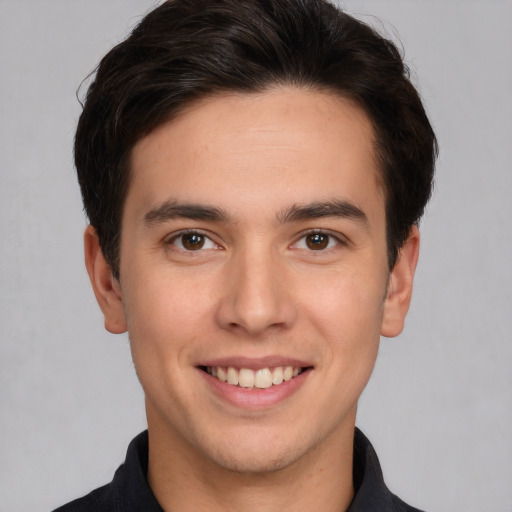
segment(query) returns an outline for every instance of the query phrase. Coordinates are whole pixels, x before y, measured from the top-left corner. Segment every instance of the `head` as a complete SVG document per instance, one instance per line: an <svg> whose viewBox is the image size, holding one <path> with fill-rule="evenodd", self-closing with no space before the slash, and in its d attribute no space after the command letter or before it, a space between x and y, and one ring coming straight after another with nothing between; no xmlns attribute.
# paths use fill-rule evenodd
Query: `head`
<svg viewBox="0 0 512 512"><path fill-rule="evenodd" d="M115 277L119 276L121 220L125 198L130 185L131 152L137 142L199 99L225 92L259 93L283 85L324 92L352 101L366 113L373 125L375 150L379 163L379 178L385 199L388 265L391 270L411 227L419 222L431 193L435 158L437 150L436 140L417 92L409 80L409 73L397 48L371 28L322 0L171 0L149 13L127 38L105 56L98 67L95 79L89 89L75 138L75 161L86 212L92 225L97 231L104 256L110 264Z"/></svg>
<svg viewBox="0 0 512 512"><path fill-rule="evenodd" d="M396 47L359 22L320 0L176 0L165 3L146 16L129 38L103 58L87 96L76 139L76 162L86 208L92 227L86 231L86 260L95 292L110 332L129 332L134 363L145 393L150 439L150 468L168 440L182 461L202 461L194 467L211 467L253 473L282 469L321 452L328 456L352 437L357 401L370 376L377 354L380 335L394 336L400 332L409 303L418 249L417 224L430 194L436 140ZM153 438L160 437L159 450L151 452Z"/></svg>

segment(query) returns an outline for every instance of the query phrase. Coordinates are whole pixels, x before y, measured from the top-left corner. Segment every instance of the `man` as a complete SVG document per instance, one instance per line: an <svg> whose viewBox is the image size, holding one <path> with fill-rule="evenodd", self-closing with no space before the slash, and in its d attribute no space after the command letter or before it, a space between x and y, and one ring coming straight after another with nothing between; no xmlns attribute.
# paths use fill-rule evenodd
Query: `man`
<svg viewBox="0 0 512 512"><path fill-rule="evenodd" d="M419 246L418 223L430 195L437 141L396 47L366 26L322 0L172 0L151 11L128 38L103 58L88 93L76 133L75 162L90 225L85 232L85 259L92 285L110 333L128 332L134 364L145 394L148 431L136 437L112 482L58 511L197 511L219 509L230 511L414 511L386 488L373 447L355 426L357 401L372 372L381 336L399 335L409 305Z"/></svg>

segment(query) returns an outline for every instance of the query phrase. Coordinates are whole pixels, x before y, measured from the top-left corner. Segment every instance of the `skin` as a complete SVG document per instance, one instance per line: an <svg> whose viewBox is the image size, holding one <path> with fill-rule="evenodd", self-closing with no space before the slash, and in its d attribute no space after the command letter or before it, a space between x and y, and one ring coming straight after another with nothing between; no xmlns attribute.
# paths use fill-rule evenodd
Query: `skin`
<svg viewBox="0 0 512 512"><path fill-rule="evenodd" d="M357 401L371 374L377 354L380 336L396 336L401 332L410 300L419 246L419 232L413 227L391 274L387 266L384 198L374 153L372 125L362 110L348 101L326 93L282 87L259 94L225 94L201 100L138 142L132 152L132 178L123 212L119 280L115 280L101 252L95 230L90 226L85 233L86 265L109 332L129 332L135 368L145 392L150 445L148 478L153 492L165 510L202 511L218 506L227 511L346 510L353 496L352 450ZM307 363L309 368L295 391L271 406L235 405L218 394L198 364L221 358L247 358L251 361L266 357L291 358ZM221 219L182 217L172 207L193 204L223 211ZM343 202L363 214L320 214L303 206ZM200 250L190 250L190 236L182 237L184 229L196 229L203 244ZM320 230L327 245L317 249L308 230ZM289 214L302 208L302 216Z"/></svg>

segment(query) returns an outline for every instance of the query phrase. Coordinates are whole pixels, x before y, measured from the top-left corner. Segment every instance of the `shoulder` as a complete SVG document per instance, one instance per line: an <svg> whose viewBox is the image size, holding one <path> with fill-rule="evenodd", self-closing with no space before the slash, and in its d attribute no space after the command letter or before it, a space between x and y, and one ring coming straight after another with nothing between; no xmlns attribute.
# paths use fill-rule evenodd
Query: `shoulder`
<svg viewBox="0 0 512 512"><path fill-rule="evenodd" d="M96 512L100 510L103 512L115 512L114 501L112 495L112 488L111 484L109 484L92 491L88 494L64 505L54 510L53 512Z"/></svg>
<svg viewBox="0 0 512 512"><path fill-rule="evenodd" d="M421 510L416 508L409 505L403 501L398 497L396 495L392 495L393 508L394 512L425 512Z"/></svg>
<svg viewBox="0 0 512 512"><path fill-rule="evenodd" d="M354 464L353 471L354 477L355 495L349 510L351 512L372 512L376 510L380 512L423 512L407 504L389 490L385 483L380 464L376 453L370 442L362 432L356 427L354 441Z"/></svg>
<svg viewBox="0 0 512 512"><path fill-rule="evenodd" d="M52 512L125 512L129 510L133 512L163 512L152 492L147 481L148 439L147 430L134 438L128 448L125 462L119 466L111 483L92 491L88 494L56 509Z"/></svg>

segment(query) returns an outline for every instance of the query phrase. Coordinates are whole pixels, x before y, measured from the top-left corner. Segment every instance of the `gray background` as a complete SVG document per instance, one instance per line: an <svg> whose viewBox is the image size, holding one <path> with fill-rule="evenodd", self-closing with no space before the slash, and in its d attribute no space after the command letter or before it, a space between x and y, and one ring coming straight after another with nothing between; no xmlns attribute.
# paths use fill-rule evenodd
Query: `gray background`
<svg viewBox="0 0 512 512"><path fill-rule="evenodd" d="M422 226L422 250L412 307L405 332L397 339L383 341L375 373L362 398L358 423L377 447L389 486L406 500L430 511L512 511L511 375L512 287L511 197L512 127L512 1L353 0L342 3L352 12L401 40L440 141L441 148L436 191ZM128 441L145 426L143 398L131 364L126 336L114 337L103 331L101 315L91 292L82 261L82 232L85 224L71 158L73 132L80 109L74 91L103 54L126 33L155 2L139 0L38 1L0 0L0 301L0 512L48 510L110 480L123 458Z"/></svg>

